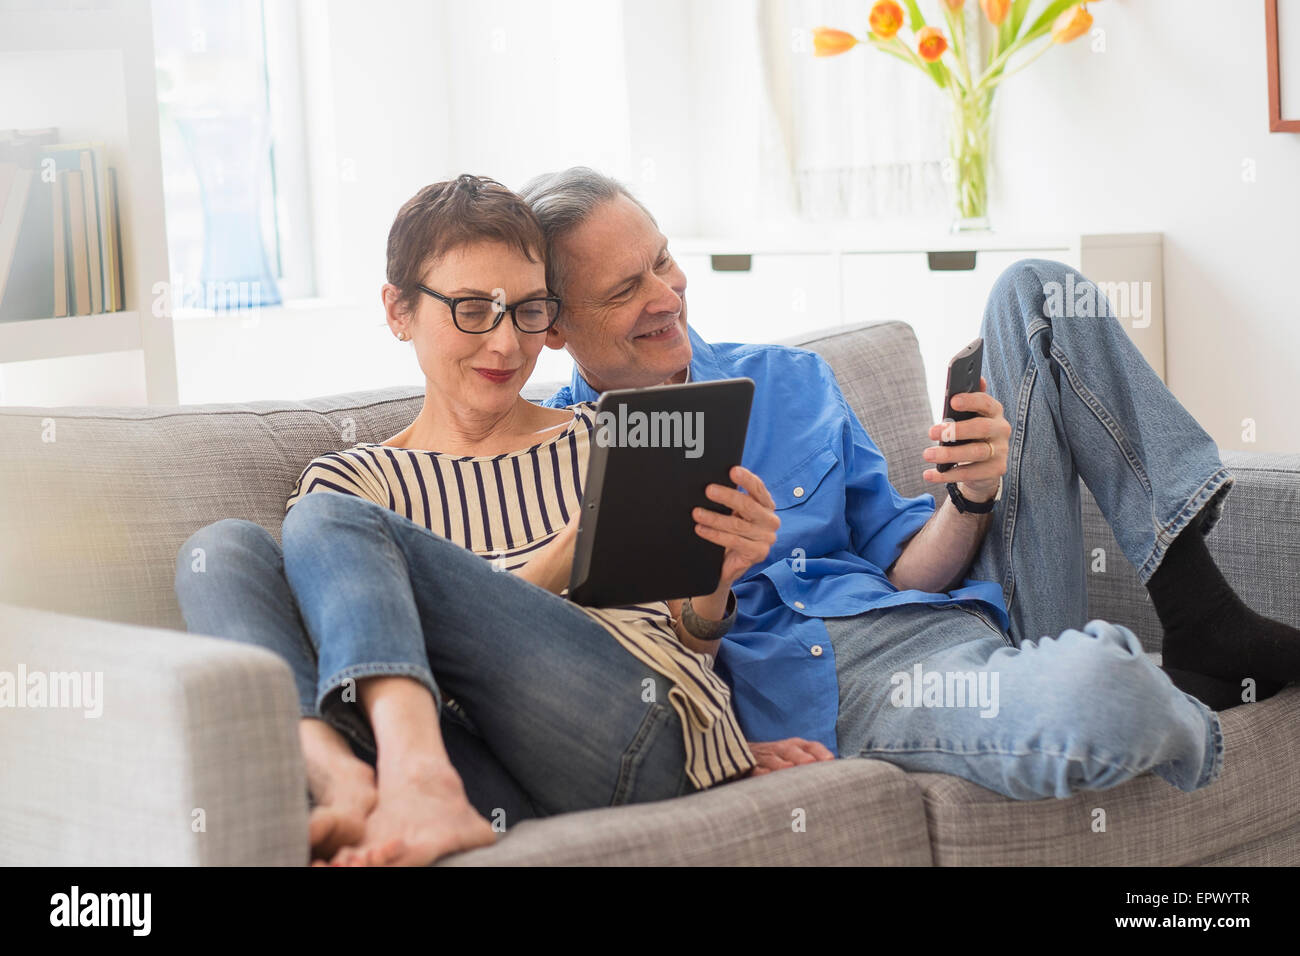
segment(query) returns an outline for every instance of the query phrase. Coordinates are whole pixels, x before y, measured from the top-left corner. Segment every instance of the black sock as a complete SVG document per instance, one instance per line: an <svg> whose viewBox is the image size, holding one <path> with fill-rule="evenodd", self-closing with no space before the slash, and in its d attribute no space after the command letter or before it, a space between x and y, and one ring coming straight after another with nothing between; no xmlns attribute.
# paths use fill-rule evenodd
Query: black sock
<svg viewBox="0 0 1300 956"><path fill-rule="evenodd" d="M1164 630L1162 662L1177 671L1187 671L1231 682L1240 696L1240 680L1249 677L1256 681L1257 700L1276 692L1280 686L1300 679L1300 630L1262 616L1245 605L1223 577L1205 545L1200 531L1204 510L1176 538L1146 585Z"/></svg>
<svg viewBox="0 0 1300 956"><path fill-rule="evenodd" d="M1244 689L1240 684L1190 671L1181 670L1162 665L1162 669L1178 689L1195 697L1215 711L1222 711L1247 703L1243 698ZM1255 701L1260 701L1272 696L1284 685L1279 684L1271 685L1257 684Z"/></svg>

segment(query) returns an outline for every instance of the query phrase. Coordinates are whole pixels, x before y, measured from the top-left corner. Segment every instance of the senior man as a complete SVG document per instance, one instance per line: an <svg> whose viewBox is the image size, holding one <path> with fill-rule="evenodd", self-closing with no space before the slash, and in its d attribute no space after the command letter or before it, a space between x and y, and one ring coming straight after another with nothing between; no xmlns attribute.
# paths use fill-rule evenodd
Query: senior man
<svg viewBox="0 0 1300 956"><path fill-rule="evenodd" d="M585 167L536 177L521 190L547 230L548 284L565 304L546 344L568 350L576 365L572 381L547 402L556 406L596 399L602 390L747 376L757 385L743 465L761 476L776 500L783 526L765 564L756 565L735 587L738 616L719 646L716 666L733 687L733 703L748 738L785 744L755 747L766 769L839 756L871 756L910 770L952 773L1014 798L1064 797L1077 790L1109 788L1149 770L1186 792L1208 785L1221 772L1222 738L1217 710L1243 702L1243 682L1263 698L1300 676L1300 632L1247 608L1223 579L1201 539L1214 527L1233 481L1209 436L1154 375L1100 297L1099 319L1062 319L1047 297L1050 282L1088 281L1061 263L1029 259L1013 265L995 282L982 323L987 379L953 405L977 414L947 435L937 422L928 436L975 440L962 448L929 447L926 462L968 462L943 473L928 467L924 480L949 485L938 509L929 494L905 499L890 484L884 459L845 401L827 363L811 351L768 345L709 345L687 324L686 281L652 215L619 183ZM1087 616L1078 477L1083 477L1150 595L1165 630L1162 667L1154 666L1129 628ZM972 699L946 699L959 684Z"/></svg>

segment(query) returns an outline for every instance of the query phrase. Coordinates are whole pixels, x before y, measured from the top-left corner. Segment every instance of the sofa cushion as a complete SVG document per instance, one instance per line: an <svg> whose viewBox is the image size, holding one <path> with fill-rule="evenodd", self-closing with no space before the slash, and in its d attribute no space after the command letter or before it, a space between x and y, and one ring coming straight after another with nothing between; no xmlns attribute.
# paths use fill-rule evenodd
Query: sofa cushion
<svg viewBox="0 0 1300 956"><path fill-rule="evenodd" d="M1108 790L1083 792L1067 798L1017 802L957 777L927 772L907 775L922 790L935 865L1218 865L1231 862L1300 865L1300 825L1294 797L1300 786L1300 686L1290 686L1273 698L1221 712L1225 761L1219 778L1203 789L1187 794L1150 773ZM1093 831L1094 810L1105 810L1105 832ZM1258 853L1244 850L1249 846L1270 848Z"/></svg>
<svg viewBox="0 0 1300 956"><path fill-rule="evenodd" d="M931 865L926 823L919 795L908 774L889 764L874 760L856 759L822 762L766 774L671 800L594 810L520 822L493 846L447 858L438 865L464 866L535 865Z"/></svg>

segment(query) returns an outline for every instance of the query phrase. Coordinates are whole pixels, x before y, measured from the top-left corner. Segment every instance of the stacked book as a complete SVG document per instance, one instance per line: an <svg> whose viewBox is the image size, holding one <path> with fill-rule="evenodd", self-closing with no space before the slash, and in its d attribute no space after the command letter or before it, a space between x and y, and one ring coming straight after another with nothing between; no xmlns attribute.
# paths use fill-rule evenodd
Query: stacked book
<svg viewBox="0 0 1300 956"><path fill-rule="evenodd" d="M96 142L60 143L57 129L0 130L0 322L116 312L124 308L122 250L116 170L106 165L104 146Z"/></svg>

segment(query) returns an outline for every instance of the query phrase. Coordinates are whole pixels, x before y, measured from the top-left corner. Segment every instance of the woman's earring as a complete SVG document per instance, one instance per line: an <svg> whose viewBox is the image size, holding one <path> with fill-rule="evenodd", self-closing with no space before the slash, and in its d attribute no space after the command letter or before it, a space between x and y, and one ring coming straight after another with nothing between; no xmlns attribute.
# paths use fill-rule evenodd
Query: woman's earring
<svg viewBox="0 0 1300 956"><path fill-rule="evenodd" d="M408 335L404 332L399 332L397 337L399 341L408 341Z"/></svg>

